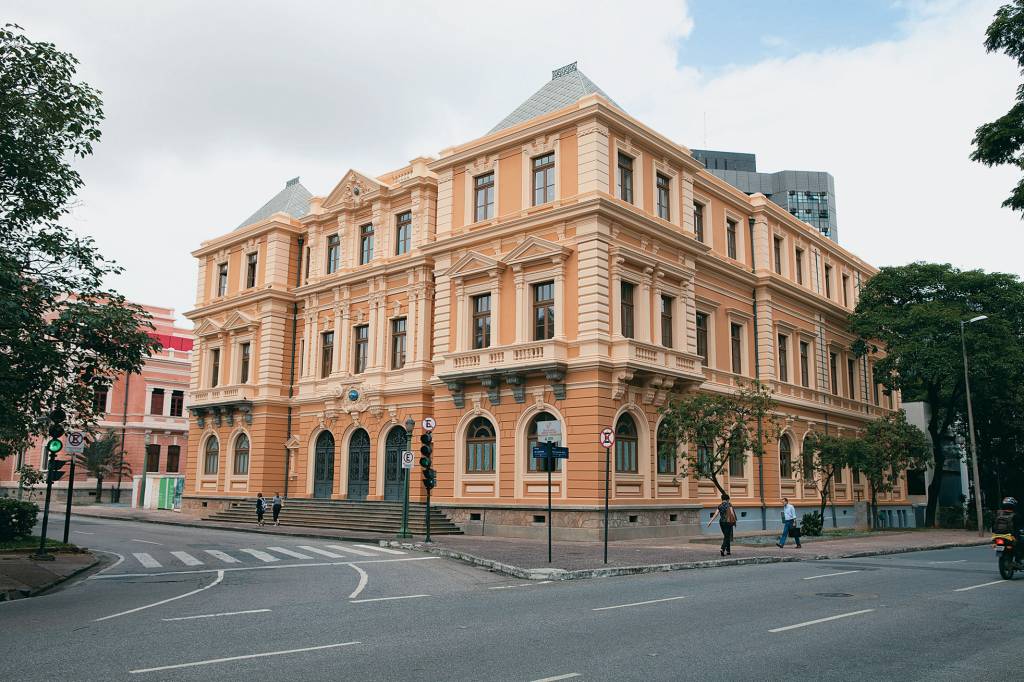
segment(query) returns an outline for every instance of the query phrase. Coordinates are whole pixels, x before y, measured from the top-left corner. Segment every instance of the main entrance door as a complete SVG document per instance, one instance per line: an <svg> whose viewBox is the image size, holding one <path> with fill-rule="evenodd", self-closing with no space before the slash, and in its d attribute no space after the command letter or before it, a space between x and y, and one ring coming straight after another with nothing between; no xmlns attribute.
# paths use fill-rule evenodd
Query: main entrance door
<svg viewBox="0 0 1024 682"><path fill-rule="evenodd" d="M403 500L403 470L401 466L401 453L408 446L407 434L404 428L396 425L388 434L386 439L385 462L385 481L384 500Z"/></svg>
<svg viewBox="0 0 1024 682"><path fill-rule="evenodd" d="M329 431L324 431L317 438L315 450L314 485L314 498L330 498L333 490L335 442L333 436Z"/></svg>
<svg viewBox="0 0 1024 682"><path fill-rule="evenodd" d="M365 500L368 494L369 482L370 442L367 432L362 428L353 433L349 443L348 462L348 499L355 500Z"/></svg>

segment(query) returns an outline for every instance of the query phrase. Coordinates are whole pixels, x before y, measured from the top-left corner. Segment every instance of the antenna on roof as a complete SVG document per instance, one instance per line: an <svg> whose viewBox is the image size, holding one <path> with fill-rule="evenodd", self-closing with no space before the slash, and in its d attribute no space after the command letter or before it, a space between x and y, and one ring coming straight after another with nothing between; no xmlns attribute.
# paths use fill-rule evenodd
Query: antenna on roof
<svg viewBox="0 0 1024 682"><path fill-rule="evenodd" d="M558 78L573 72L577 72L577 63L575 60L574 62L559 68L552 71L552 81Z"/></svg>

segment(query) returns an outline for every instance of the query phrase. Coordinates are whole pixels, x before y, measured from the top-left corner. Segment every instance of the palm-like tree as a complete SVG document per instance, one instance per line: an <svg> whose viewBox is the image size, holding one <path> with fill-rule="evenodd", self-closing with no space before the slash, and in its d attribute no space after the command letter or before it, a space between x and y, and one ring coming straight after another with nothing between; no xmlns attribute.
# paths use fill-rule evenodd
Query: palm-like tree
<svg viewBox="0 0 1024 682"><path fill-rule="evenodd" d="M131 476L131 469L127 462L123 461L117 433L112 430L108 430L101 436L87 443L84 448L83 453L76 456L76 462L87 470L90 475L96 477L96 501L101 503L103 479L116 475L119 479L125 475Z"/></svg>

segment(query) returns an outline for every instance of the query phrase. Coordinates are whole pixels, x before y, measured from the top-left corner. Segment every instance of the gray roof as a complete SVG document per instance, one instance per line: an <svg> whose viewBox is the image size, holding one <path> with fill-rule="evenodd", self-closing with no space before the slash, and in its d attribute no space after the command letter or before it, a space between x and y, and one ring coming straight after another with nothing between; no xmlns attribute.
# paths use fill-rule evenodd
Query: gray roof
<svg viewBox="0 0 1024 682"><path fill-rule="evenodd" d="M259 222L278 212L283 212L295 218L300 218L309 212L309 202L312 195L299 181L299 177L287 181L285 187L265 204L240 224L239 228Z"/></svg>
<svg viewBox="0 0 1024 682"><path fill-rule="evenodd" d="M552 71L552 79L488 132L490 134L542 115L552 112L570 105L585 96L597 93L610 101L618 108L623 109L592 81L576 68L576 62Z"/></svg>

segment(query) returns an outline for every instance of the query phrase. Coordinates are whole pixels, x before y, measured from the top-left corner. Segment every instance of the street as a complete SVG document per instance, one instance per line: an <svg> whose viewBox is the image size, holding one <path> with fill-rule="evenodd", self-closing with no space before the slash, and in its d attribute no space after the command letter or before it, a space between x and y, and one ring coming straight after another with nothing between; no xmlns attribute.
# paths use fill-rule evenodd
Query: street
<svg viewBox="0 0 1024 682"><path fill-rule="evenodd" d="M0 604L0 618L6 638L5 678L26 680L195 679L521 680L776 679L1002 679L1024 641L1014 623L1024 581L1000 582L992 552L985 546L856 559L734 567L571 582L526 582L421 553L360 543L274 535L272 530L242 533L74 517L72 539L109 559L100 571L44 596Z"/></svg>

